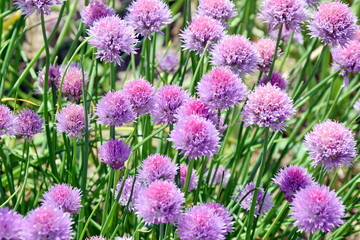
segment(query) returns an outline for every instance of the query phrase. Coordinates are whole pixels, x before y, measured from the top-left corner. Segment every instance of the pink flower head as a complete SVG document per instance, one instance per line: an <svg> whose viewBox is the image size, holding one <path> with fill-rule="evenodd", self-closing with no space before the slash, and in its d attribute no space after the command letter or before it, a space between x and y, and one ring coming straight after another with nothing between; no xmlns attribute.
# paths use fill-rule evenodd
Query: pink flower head
<svg viewBox="0 0 360 240"><path fill-rule="evenodd" d="M250 41L246 38L240 35L227 35L218 42L214 47L211 53L211 59L213 64L217 66L227 66L231 68L235 73L242 77L243 76L251 73L256 69L258 64L260 60L258 54L256 50Z"/></svg>
<svg viewBox="0 0 360 240"><path fill-rule="evenodd" d="M138 41L135 37L133 33L133 28L129 26L126 22L122 20L117 16L107 16L95 22L92 27L88 30L88 34L94 37L89 40L89 43L93 45L97 49L96 54L96 58L103 60L107 62L115 63L119 65L123 62L122 55L127 54L136 53L136 49L135 46Z"/></svg>
<svg viewBox="0 0 360 240"><path fill-rule="evenodd" d="M193 169L191 173L192 173L190 179L189 185L188 188L188 192L190 192L195 189L197 188L198 184L198 177L195 170ZM180 165L180 186L183 187L185 186L186 181L186 177L188 169L188 167L189 166L181 164L183 165Z"/></svg>
<svg viewBox="0 0 360 240"><path fill-rule="evenodd" d="M209 207L204 204L200 204L193 207L186 211L179 219L177 228L178 228L177 234L179 235L180 240L192 240L196 239L211 240L221 240L225 239L226 232L226 228L225 223L221 216L215 213L214 209Z"/></svg>
<svg viewBox="0 0 360 240"><path fill-rule="evenodd" d="M83 93L82 87L83 76L82 69L78 66L75 64L69 67L64 77L62 89L62 93L70 100L74 101L78 101L81 97ZM85 71L84 74L84 82L86 86L89 80L89 79ZM63 72L62 75L64 74Z"/></svg>
<svg viewBox="0 0 360 240"><path fill-rule="evenodd" d="M163 123L163 124L167 123L168 124L174 123L176 119L175 115L180 107L189 99L189 94L184 90L180 87L175 85L165 85L157 90L156 95L156 100L154 111L151 112L151 114L157 124Z"/></svg>
<svg viewBox="0 0 360 240"><path fill-rule="evenodd" d="M155 104L155 98L154 89L152 85L147 81L141 78L140 79L131 81L127 83L124 87L123 91L125 95L129 101L135 114L138 116L144 114L150 113L154 108Z"/></svg>
<svg viewBox="0 0 360 240"><path fill-rule="evenodd" d="M69 185L65 184L57 184L50 188L50 190L43 195L44 199L43 204L52 207L60 208L60 209L73 215L78 214L80 210L81 206L81 190L75 187L74 188Z"/></svg>
<svg viewBox="0 0 360 240"><path fill-rule="evenodd" d="M244 209L248 211L250 211L251 206L255 187L255 183L253 182L252 182L244 186L239 187L237 192L234 192L233 198L234 197L238 196L239 197L234 200L237 201L241 201L240 206ZM262 215L266 215L266 212L270 210L273 206L272 202L271 201L271 195L264 193L264 190L262 186L259 187L257 198L256 201L254 216ZM238 193L240 190L240 196Z"/></svg>
<svg viewBox="0 0 360 240"><path fill-rule="evenodd" d="M33 210L29 213L25 219L24 236L26 240L52 239L70 240L74 234L72 228L72 220L69 214L64 212L58 208L53 207L44 205Z"/></svg>
<svg viewBox="0 0 360 240"><path fill-rule="evenodd" d="M275 178L273 178L274 183L278 185L280 190L283 192L287 201L292 202L295 193L300 190L310 185L314 184L314 181L312 177L305 168L303 168L299 166L290 166L282 169L276 174Z"/></svg>
<svg viewBox="0 0 360 240"><path fill-rule="evenodd" d="M135 0L128 9L128 13L126 18L129 23L135 30L139 34L146 38L150 38L151 34L154 32L158 33L162 33L161 28L172 22L171 17L171 13L168 5L161 0Z"/></svg>
<svg viewBox="0 0 360 240"><path fill-rule="evenodd" d="M315 185L309 185L309 186L301 190L295 194L294 199L291 205L290 209L294 211L290 214L295 220L294 225L299 227L299 231L314 232L319 230L323 232L332 231L336 227L342 225L343 221L341 218L345 217L344 216L345 207L342 203L340 198L335 195L337 194L333 191L334 190L330 191L329 187L325 186Z"/></svg>
<svg viewBox="0 0 360 240"><path fill-rule="evenodd" d="M332 2L324 2L319 5L317 11L313 12L311 21L309 27L311 37L317 37L321 39L325 44L336 45L344 45L354 38L357 28L356 24L357 18L348 5L339 1Z"/></svg>
<svg viewBox="0 0 360 240"><path fill-rule="evenodd" d="M143 162L141 166L142 169L138 170L139 174L139 178L141 182L149 184L157 180L161 180L174 181L176 173L178 168L176 164L172 162L172 161L169 157L158 154L155 154L148 156Z"/></svg>
<svg viewBox="0 0 360 240"><path fill-rule="evenodd" d="M237 104L246 99L247 92L247 88L240 78L232 72L229 68L225 67L216 67L206 74L202 78L198 84L197 88L198 94L201 100L209 105L213 109L217 110L221 110L226 109L232 107Z"/></svg>
<svg viewBox="0 0 360 240"><path fill-rule="evenodd" d="M226 233L232 232L234 229L233 224L234 226L234 222L232 217L228 209L227 209L222 205L219 203L212 202L208 202L204 204L207 207L214 210L214 213L220 217L224 223L224 229Z"/></svg>
<svg viewBox="0 0 360 240"><path fill-rule="evenodd" d="M123 92L119 91L112 92L108 92L98 103L96 107L96 114L98 117L97 122L106 125L110 125L118 127L121 127L124 123L134 121L135 117L134 111L132 109L131 104L126 96Z"/></svg>
<svg viewBox="0 0 360 240"><path fill-rule="evenodd" d="M223 21L227 20L236 16L236 11L235 6L233 2L229 0L199 0L198 14L203 15L209 16L215 19Z"/></svg>
<svg viewBox="0 0 360 240"><path fill-rule="evenodd" d="M15 4L22 10L22 14L26 15L27 17L31 15L35 12L39 15L43 14L48 15L50 14L50 7L54 5L57 5L62 4L62 0L15 0Z"/></svg>
<svg viewBox="0 0 360 240"><path fill-rule="evenodd" d="M70 104L62 109L58 115L56 117L57 122L56 124L56 128L58 132L62 132L66 133L69 138L74 138L78 139L83 137L82 136L85 134L86 130L91 130L85 128L85 111L82 105ZM88 118L90 121L90 116Z"/></svg>
<svg viewBox="0 0 360 240"><path fill-rule="evenodd" d="M354 136L348 128L347 128L341 123L328 119L324 122L316 125L313 127L313 131L305 135L305 144L310 156L313 160L312 165L324 164L325 169L330 170L335 167L339 167L343 164L349 166L355 158L357 156L356 151L356 142Z"/></svg>
<svg viewBox="0 0 360 240"><path fill-rule="evenodd" d="M118 203L122 206L126 207L127 206L130 211L133 211L135 207L135 203L143 187L143 185L136 179L132 176L128 176L124 183L124 178L123 178L117 182L115 194L114 196L116 200L119 194L121 189L122 189L121 193L119 197Z"/></svg>
<svg viewBox="0 0 360 240"><path fill-rule="evenodd" d="M340 74L345 77L344 78L344 86L348 86L349 78L348 74L351 73L358 73L360 70L360 41L358 40L353 40L344 46L338 46L332 49L332 51L331 51L334 63L333 66L336 70L341 70Z"/></svg>
<svg viewBox="0 0 360 240"><path fill-rule="evenodd" d="M179 120L192 115L196 115L204 118L210 121L215 125L218 123L217 115L216 115L215 111L212 110L208 104L206 104L203 100L199 99L191 99L188 101L182 106L179 109L176 117Z"/></svg>
<svg viewBox="0 0 360 240"><path fill-rule="evenodd" d="M282 24L284 29L298 30L301 24L306 21L308 13L307 8L307 3L303 0L264 0L260 13L260 17L265 20L265 22L269 24L269 29L273 30L277 28Z"/></svg>
<svg viewBox="0 0 360 240"><path fill-rule="evenodd" d="M9 107L5 105L0 104L0 139L1 141L1 136L6 135L11 136L14 134L15 122L15 117Z"/></svg>
<svg viewBox="0 0 360 240"><path fill-rule="evenodd" d="M204 118L194 115L193 115L180 120L175 126L173 130L170 134L170 141L174 143L174 148L180 150L180 153L185 155L190 158L197 158L203 156L212 157L213 154L216 154L219 148L219 133L214 125L209 121Z"/></svg>
<svg viewBox="0 0 360 240"><path fill-rule="evenodd" d="M131 151L130 147L123 140L117 139L113 139L106 142L102 145L100 146L99 151L99 157L105 164L110 165L111 169L118 170L124 167L125 161L129 158Z"/></svg>
<svg viewBox="0 0 360 240"><path fill-rule="evenodd" d="M276 46L276 42L268 38L263 38L258 40L255 44L255 46L258 52L260 57L260 61L258 64L259 71L268 72L272 64L273 60L274 53ZM277 54L276 58L278 58L279 57L281 53L281 49L280 48L277 50Z"/></svg>
<svg viewBox="0 0 360 240"><path fill-rule="evenodd" d="M14 129L14 134L23 136L24 138L31 139L35 134L43 132L43 124L44 120L40 118L40 116L34 111L30 109L24 109L17 114L15 118Z"/></svg>
<svg viewBox="0 0 360 240"><path fill-rule="evenodd" d="M150 184L146 189L142 190L137 199L135 206L138 216L144 219L145 224L163 224L170 223L174 224L178 219L181 213L182 209L182 205L185 201L184 198L184 194L178 189L174 183L166 181L159 181L159 180Z"/></svg>
<svg viewBox="0 0 360 240"><path fill-rule="evenodd" d="M92 26L94 22L102 18L107 16L111 16L115 15L115 10L111 8L108 7L103 1L104 0L89 0L89 5L83 8L80 13L83 23L87 26Z"/></svg>
<svg viewBox="0 0 360 240"><path fill-rule="evenodd" d="M207 44L208 46L207 50L210 51L213 47L214 43L222 38L225 34L225 30L221 22L211 17L203 15L196 15L192 20L187 27L180 36L182 42L184 43L183 48L191 51L195 51L199 54L202 54Z"/></svg>
<svg viewBox="0 0 360 240"><path fill-rule="evenodd" d="M276 86L282 90L285 91L287 87L288 83L288 81L283 77L281 73L273 72L270 79L269 84ZM259 84L260 85L266 85L268 82L268 75L266 75L260 79Z"/></svg>
<svg viewBox="0 0 360 240"><path fill-rule="evenodd" d="M293 103L289 96L286 93L276 86L269 84L257 86L253 92L249 94L247 103L245 105L242 114L243 121L247 127L255 124L261 127L270 127L274 131L280 130L284 130L286 125L285 121L289 120L292 115L294 114Z"/></svg>
<svg viewBox="0 0 360 240"><path fill-rule="evenodd" d="M19 240L23 239L22 236L22 232L25 226L24 225L24 220L22 216L14 211L6 207L2 207L1 209L0 207L0 233L1 239L6 240Z"/></svg>

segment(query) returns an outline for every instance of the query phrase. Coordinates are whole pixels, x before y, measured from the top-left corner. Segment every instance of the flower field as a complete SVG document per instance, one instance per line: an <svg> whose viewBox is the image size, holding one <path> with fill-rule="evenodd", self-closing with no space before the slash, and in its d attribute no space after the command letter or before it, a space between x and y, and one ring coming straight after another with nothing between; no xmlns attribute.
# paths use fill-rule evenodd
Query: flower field
<svg viewBox="0 0 360 240"><path fill-rule="evenodd" d="M351 240L360 238L360 166L359 162L360 126L360 0L52 0L2 0L0 4L0 240L185 240L266 239Z"/></svg>

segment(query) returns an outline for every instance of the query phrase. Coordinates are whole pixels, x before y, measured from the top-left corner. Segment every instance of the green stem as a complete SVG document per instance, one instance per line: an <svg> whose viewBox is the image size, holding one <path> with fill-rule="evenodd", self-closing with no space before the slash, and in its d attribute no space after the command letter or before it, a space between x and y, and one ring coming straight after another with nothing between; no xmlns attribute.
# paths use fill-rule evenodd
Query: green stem
<svg viewBox="0 0 360 240"><path fill-rule="evenodd" d="M184 191L185 195L188 193L188 190L190 182L191 177L194 164L194 160L191 158L189 161L186 177L185 183L183 189L183 193Z"/></svg>
<svg viewBox="0 0 360 240"><path fill-rule="evenodd" d="M271 66L269 71L268 76L267 82L270 82L272 74L274 69L275 63L277 56L277 54L281 38L283 26L283 24L280 24L280 28L279 29L276 43L276 47L275 48L273 57Z"/></svg>

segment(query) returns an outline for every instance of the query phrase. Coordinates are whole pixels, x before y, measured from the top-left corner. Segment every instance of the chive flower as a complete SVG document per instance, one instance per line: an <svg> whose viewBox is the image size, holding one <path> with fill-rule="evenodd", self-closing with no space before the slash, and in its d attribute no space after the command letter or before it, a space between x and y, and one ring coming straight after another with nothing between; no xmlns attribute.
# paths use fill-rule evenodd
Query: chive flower
<svg viewBox="0 0 360 240"><path fill-rule="evenodd" d="M99 157L105 164L110 165L111 169L118 170L123 168L125 164L125 161L129 158L131 151L131 150L128 144L126 144L123 140L119 139L113 139L106 142L100 146L99 151Z"/></svg>

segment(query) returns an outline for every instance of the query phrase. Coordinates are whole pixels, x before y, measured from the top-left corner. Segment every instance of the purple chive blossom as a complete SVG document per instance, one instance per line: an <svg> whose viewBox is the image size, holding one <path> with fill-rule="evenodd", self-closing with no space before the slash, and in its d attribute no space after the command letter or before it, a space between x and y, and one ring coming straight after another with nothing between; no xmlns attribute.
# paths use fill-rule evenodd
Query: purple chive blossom
<svg viewBox="0 0 360 240"><path fill-rule="evenodd" d="M178 66L179 60L177 54L169 53L167 53L163 56L158 56L158 65L161 70L162 71L168 73L173 72L176 68Z"/></svg>
<svg viewBox="0 0 360 240"><path fill-rule="evenodd" d="M190 192L195 189L197 188L198 184L198 177L195 170L193 169L191 173L192 173L190 179L189 185L188 188L188 192ZM186 178L188 167L187 165L182 165L184 164L180 165L180 185L182 189L185 186Z"/></svg>
<svg viewBox="0 0 360 240"><path fill-rule="evenodd" d="M119 65L123 62L122 57L123 54L135 54L136 50L135 46L138 41L135 37L133 33L133 28L127 25L128 24L117 16L107 16L95 22L91 28L88 31L89 36L95 36L89 40L89 43L93 45L97 49L96 54L96 58L109 62L115 63Z"/></svg>
<svg viewBox="0 0 360 240"><path fill-rule="evenodd" d="M215 45L211 53L211 59L213 64L217 66L227 66L231 68L235 73L242 77L247 74L252 74L253 70L257 69L257 64L260 62L258 54L256 50L250 41L246 38L240 35L227 35Z"/></svg>
<svg viewBox="0 0 360 240"><path fill-rule="evenodd" d="M180 120L187 117L192 115L196 115L204 118L210 121L215 125L218 123L218 118L215 112L210 107L210 106L200 99L190 99L189 101L185 103L182 107L180 107L176 116L178 120Z"/></svg>
<svg viewBox="0 0 360 240"><path fill-rule="evenodd" d="M73 235L72 224L73 222L68 213L65 213L60 209L48 206L42 206L33 210L29 213L25 219L24 235L26 240L52 239L67 240L72 239Z"/></svg>
<svg viewBox="0 0 360 240"><path fill-rule="evenodd" d="M343 46L339 46L332 49L332 51L331 51L334 63L333 65L334 69L342 71L340 73L344 78L344 86L348 86L349 80L348 74L351 73L358 73L360 70L360 41L358 40L354 40Z"/></svg>
<svg viewBox="0 0 360 240"><path fill-rule="evenodd" d="M250 126L255 124L261 127L270 127L274 131L280 130L280 131L285 129L286 125L285 121L289 120L292 115L294 114L293 103L289 96L283 91L279 88L268 83L267 85L257 86L253 92L249 94L247 103L245 104L244 109L242 113L243 122L245 123L245 126Z"/></svg>
<svg viewBox="0 0 360 240"><path fill-rule="evenodd" d="M276 86L282 90L285 91L287 87L288 83L288 81L283 77L281 73L273 72L271 76L271 78L269 82L271 85ZM260 79L259 84L260 85L266 85L268 82L268 75L266 75Z"/></svg>
<svg viewBox="0 0 360 240"><path fill-rule="evenodd" d="M229 181L231 173L230 174L230 170L227 169L223 166L219 166L216 170L216 167L212 169L210 177L210 184L216 185L220 185L222 180L222 188L226 188L227 185Z"/></svg>
<svg viewBox="0 0 360 240"><path fill-rule="evenodd" d="M151 112L152 118L153 116L155 122L158 124L162 123L163 124L167 123L168 124L174 123L176 119L175 115L180 107L189 99L189 94L184 90L180 87L175 85L165 85L157 90L156 94L155 105L154 111Z"/></svg>
<svg viewBox="0 0 360 240"><path fill-rule="evenodd" d="M92 26L94 22L104 17L111 16L115 15L115 10L111 8L110 8L101 0L90 0L89 5L83 8L80 13L83 23L87 26Z"/></svg>
<svg viewBox="0 0 360 240"><path fill-rule="evenodd" d="M305 144L310 156L313 160L312 164L316 166L317 165L322 164L326 170L331 170L335 167L341 167L342 163L344 165L350 166L352 162L357 155L356 150L356 142L354 136L349 129L344 126L345 125L329 119L324 122L316 125L313 127L313 131L305 135Z"/></svg>
<svg viewBox="0 0 360 240"><path fill-rule="evenodd" d="M106 238L98 236L93 236L89 238L86 238L86 240L106 240Z"/></svg>
<svg viewBox="0 0 360 240"><path fill-rule="evenodd" d="M118 139L114 139L106 142L100 146L99 151L99 157L105 164L110 165L111 169L118 170L124 167L125 161L129 158L131 151L130 147L122 140Z"/></svg>
<svg viewBox="0 0 360 240"><path fill-rule="evenodd" d="M150 38L151 34L155 32L156 33L162 33L161 28L171 23L172 22L171 17L171 13L168 5L161 0L137 0L132 3L128 9L128 13L126 18L129 23L135 30L139 34L146 38Z"/></svg>
<svg viewBox="0 0 360 240"><path fill-rule="evenodd" d="M184 194L178 189L174 183L165 181L155 181L149 185L146 189L142 190L137 199L135 206L138 216L142 218L146 224L163 224L170 223L174 224L178 219L181 213L182 209L182 205L184 202Z"/></svg>
<svg viewBox="0 0 360 240"><path fill-rule="evenodd" d="M150 113L154 108L155 104L155 98L154 89L152 85L147 81L141 78L140 79L128 82L124 87L123 91L125 95L129 101L135 114L138 116L144 114Z"/></svg>
<svg viewBox="0 0 360 240"><path fill-rule="evenodd" d="M71 65L68 69L64 77L62 89L62 92L69 100L74 101L78 101L81 97L83 93L82 88L83 88L82 83L83 79L83 75L82 71L83 71L80 67L76 65ZM84 72L84 81L85 85L88 83L89 79L86 72Z"/></svg>
<svg viewBox="0 0 360 240"><path fill-rule="evenodd" d="M283 192L287 201L292 202L295 193L300 190L310 185L314 184L314 181L312 177L305 168L303 168L299 166L290 166L282 169L277 173L273 179L274 183L278 185L280 190Z"/></svg>
<svg viewBox="0 0 360 240"><path fill-rule="evenodd" d="M51 88L53 84L56 91L57 89L58 91L61 80L61 76L60 67L56 65L50 65L48 75L48 84L49 88ZM44 73L45 75L45 68L43 68L39 74L39 86L42 88L44 88L44 84L45 78Z"/></svg>
<svg viewBox="0 0 360 240"><path fill-rule="evenodd" d="M282 24L284 29L299 30L301 24L306 21L308 13L307 7L307 3L303 0L265 0L260 11L260 17L265 20L265 22L269 24L269 30L277 29Z"/></svg>
<svg viewBox="0 0 360 240"><path fill-rule="evenodd" d="M4 135L11 136L14 134L15 126L15 117L10 109L10 108L5 105L0 104L0 141L2 136Z"/></svg>
<svg viewBox="0 0 360 240"><path fill-rule="evenodd" d="M240 203L240 207L248 211L250 210L252 204L252 200L255 189L255 183L252 182L244 186L240 186L237 191L241 191L240 194L238 192L234 192L235 201L243 201ZM264 198L264 190L262 186L259 187L259 188L256 202L254 215L256 216L261 215L266 215L266 212L270 210L273 206L272 202L271 201L271 197L267 192Z"/></svg>
<svg viewBox="0 0 360 240"><path fill-rule="evenodd" d="M161 180L174 181L176 173L178 168L176 164L172 162L172 161L169 157L158 154L154 154L149 156L143 161L143 162L141 166L142 169L138 170L139 174L138 176L140 181L144 183L149 184L157 180Z"/></svg>
<svg viewBox="0 0 360 240"><path fill-rule="evenodd" d="M313 7L319 3L321 1L319 0L306 0L306 4L307 2L308 6Z"/></svg>
<svg viewBox="0 0 360 240"><path fill-rule="evenodd" d="M43 204L52 207L57 207L64 211L69 213L73 215L77 214L80 212L81 204L81 190L75 187L74 188L69 185L65 184L57 184L50 188L50 190L43 195L44 199Z"/></svg>
<svg viewBox="0 0 360 240"><path fill-rule="evenodd" d="M332 2L324 2L319 5L317 11L313 12L309 27L311 37L319 37L325 44L334 45L344 45L354 38L357 28L357 24L356 26L357 19L355 15L347 4L336 1Z"/></svg>
<svg viewBox="0 0 360 240"><path fill-rule="evenodd" d="M276 46L276 42L272 40L267 38L262 38L264 39L259 39L255 44L255 46L258 52L260 57L260 61L258 62L258 66L259 70L264 72L268 72L272 64L273 60L274 53ZM278 47L276 59L277 58L279 57L281 53L281 49L279 48Z"/></svg>
<svg viewBox="0 0 360 240"><path fill-rule="evenodd" d="M142 185L136 178L134 183L134 177L129 175L125 182L123 186L124 177L122 180L119 180L116 186L116 190L114 196L116 200L121 189L122 188L121 194L120 194L118 203L122 206L128 206L129 210L133 211L135 207L135 202L139 195L142 189ZM130 198L131 195L131 200Z"/></svg>
<svg viewBox="0 0 360 240"><path fill-rule="evenodd" d="M207 44L208 46L207 50L210 51L213 47L214 43L222 38L225 34L225 30L221 22L208 16L203 15L199 15L194 17L185 30L180 35L181 41L184 43L183 48L191 51L195 51L199 54L202 54Z"/></svg>
<svg viewBox="0 0 360 240"><path fill-rule="evenodd" d="M22 11L22 14L28 16L32 15L35 11L38 15L42 14L49 15L50 13L50 7L54 5L57 5L62 4L62 0L16 0L15 3Z"/></svg>
<svg viewBox="0 0 360 240"><path fill-rule="evenodd" d="M224 223L224 229L226 233L226 234L233 231L234 229L233 224L234 226L234 222L232 217L228 209L227 209L222 205L218 203L213 202L209 202L204 204L207 207L214 210L216 215L217 215L221 218Z"/></svg>
<svg viewBox="0 0 360 240"><path fill-rule="evenodd" d="M4 208L0 208L0 236L2 240L19 240L23 239L22 236L22 232L24 228L24 221L22 216L14 211L6 207L2 207Z"/></svg>
<svg viewBox="0 0 360 240"><path fill-rule="evenodd" d="M118 127L121 127L124 123L128 122L132 122L135 118L135 116L130 103L126 96L123 92L119 91L112 92L108 92L98 103L96 107L96 114L98 117L97 122L106 125L110 125Z"/></svg>
<svg viewBox="0 0 360 240"><path fill-rule="evenodd" d="M334 191L330 191L329 187L325 186L315 185L311 185L296 193L293 200L290 209L294 211L290 214L295 220L294 225L299 227L300 231L310 232L314 232L319 230L323 232L332 231L334 228L343 224L343 220L342 219L344 216L345 207L339 198Z"/></svg>
<svg viewBox="0 0 360 240"><path fill-rule="evenodd" d="M215 210L203 204L192 207L187 211L179 218L177 229L178 229L177 233L180 239L181 240L192 240L196 239L207 240L221 240L225 239L226 229L225 223L219 214L215 214Z"/></svg>
<svg viewBox="0 0 360 240"><path fill-rule="evenodd" d="M198 14L203 15L209 16L213 18L218 20L225 21L236 16L236 12L234 3L232 1L228 0L199 0Z"/></svg>
<svg viewBox="0 0 360 240"><path fill-rule="evenodd" d="M303 43L303 36L300 30L300 28L298 31L294 31L289 29L284 28L282 29L281 40L285 42L289 41L292 33L293 33L293 38L292 42L294 42L302 45ZM269 35L272 39L277 40L278 34L279 29L275 29L270 31L269 30Z"/></svg>
<svg viewBox="0 0 360 240"><path fill-rule="evenodd" d="M30 109L24 109L17 114L15 118L14 127L14 131L15 135L20 135L24 137L24 138L31 139L35 134L43 132L43 127L42 127L44 120L40 118L40 117L37 113Z"/></svg>
<svg viewBox="0 0 360 240"><path fill-rule="evenodd" d="M174 143L174 148L180 150L180 154L184 154L190 158L198 158L202 156L212 157L213 154L216 154L219 148L219 133L211 122L202 117L193 115L180 120L175 126L173 130L170 134L170 141Z"/></svg>
<svg viewBox="0 0 360 240"><path fill-rule="evenodd" d="M197 89L198 94L201 100L207 103L212 108L216 110L221 110L233 107L235 105L246 99L247 92L247 88L240 78L232 72L229 68L225 67L216 67L206 74L202 78L198 84Z"/></svg>
<svg viewBox="0 0 360 240"><path fill-rule="evenodd" d="M86 131L85 124L85 111L82 105L70 104L62 109L58 115L56 117L57 122L56 124L56 128L58 132L62 132L66 133L69 138L74 139L72 138L80 139L84 135Z"/></svg>

